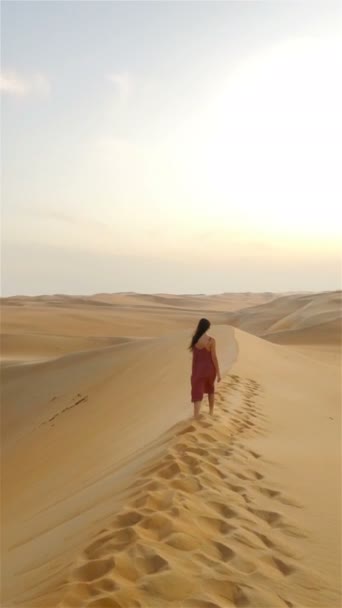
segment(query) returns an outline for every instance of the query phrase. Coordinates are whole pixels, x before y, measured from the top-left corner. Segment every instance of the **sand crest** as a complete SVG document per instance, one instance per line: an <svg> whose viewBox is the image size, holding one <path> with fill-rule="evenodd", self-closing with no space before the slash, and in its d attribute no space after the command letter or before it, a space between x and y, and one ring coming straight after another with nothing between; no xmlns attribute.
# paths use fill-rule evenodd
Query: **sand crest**
<svg viewBox="0 0 342 608"><path fill-rule="evenodd" d="M65 295L6 304L4 360L2 373L3 606L32 608L69 607L159 608L292 607L337 608L340 604L340 402L340 343L329 323L337 327L339 294L293 294L233 313L236 321L249 324L250 333L224 325L213 328L225 377L219 387L215 417L210 418L205 408L200 422L192 423L189 390L190 355L186 351L192 320L204 314L222 323L231 318L229 295L211 298L122 295L116 297L100 294L91 298L74 298L66 305ZM272 339L281 334L281 345Z"/></svg>

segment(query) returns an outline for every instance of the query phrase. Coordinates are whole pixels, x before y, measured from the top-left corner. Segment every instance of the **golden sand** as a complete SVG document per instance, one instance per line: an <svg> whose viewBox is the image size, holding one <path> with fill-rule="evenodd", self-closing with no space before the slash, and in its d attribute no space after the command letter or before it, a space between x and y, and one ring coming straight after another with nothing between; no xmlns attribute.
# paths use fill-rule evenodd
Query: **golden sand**
<svg viewBox="0 0 342 608"><path fill-rule="evenodd" d="M117 296L121 303L106 295L67 304L46 299L3 305L4 367L2 371L3 491L3 606L129 608L223 608L227 607L278 608L340 608L340 393L339 340L327 330L324 340L315 340L326 324L338 318L332 302L326 319L327 297L319 294L307 313L312 342L289 339L288 344L277 344L241 330L221 325L213 328L225 377L218 387L216 414L210 417L205 406L200 421L192 422L189 398L189 356L186 350L191 324L200 314L222 324L232 311L232 298L196 298L156 296ZM257 310L245 308L235 315L259 332L268 313L271 332L303 330L302 296L287 295L288 305L266 296L265 303ZM294 315L294 320L281 323L281 316Z"/></svg>

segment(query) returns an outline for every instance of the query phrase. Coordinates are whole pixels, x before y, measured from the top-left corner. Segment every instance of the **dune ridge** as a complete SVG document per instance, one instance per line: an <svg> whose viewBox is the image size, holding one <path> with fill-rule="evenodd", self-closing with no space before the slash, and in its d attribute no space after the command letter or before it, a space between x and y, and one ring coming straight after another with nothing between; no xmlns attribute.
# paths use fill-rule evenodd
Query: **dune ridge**
<svg viewBox="0 0 342 608"><path fill-rule="evenodd" d="M98 521L118 508L119 495L127 485L132 474L152 454L158 451L155 442L176 423L191 414L189 373L191 357L187 350L188 332L177 332L174 336L136 341L87 352L70 354L43 363L6 367L2 371L2 487L4 496L2 517L4 529L2 548L5 556L3 595L6 601L14 597L25 603L31 595L27 588L37 585L36 594L44 587L44 579L66 567L76 544L96 526ZM231 327L213 328L218 344L223 371L228 370L237 355L237 347ZM30 576L33 554L36 567Z"/></svg>
<svg viewBox="0 0 342 608"><path fill-rule="evenodd" d="M274 299L270 302L247 308L228 315L228 321L232 325L273 342L285 344L312 344L316 345L325 344L341 345L342 335L342 291L326 292L315 294L297 294L285 295Z"/></svg>
<svg viewBox="0 0 342 608"><path fill-rule="evenodd" d="M182 303L183 296L152 295L122 294L120 306L113 294L96 294L102 301L94 305L77 296L67 304L65 296L19 299L21 304L5 305L2 379L2 471L3 575L2 606L33 608L80 606L208 608L249 607L339 608L340 602L341 421L340 343L337 337L340 291L332 294L288 294L262 305L231 312L239 300L229 294L212 298L199 295ZM192 412L189 396L190 356L186 349L193 324L202 315L223 326L213 328L224 374L214 418L209 418L205 407L202 420L195 424L188 420ZM249 333L226 325L232 315L237 323L246 324ZM242 304L253 302L253 294L242 294Z"/></svg>
<svg viewBox="0 0 342 608"><path fill-rule="evenodd" d="M188 329L197 322L198 316L208 315L215 324L226 323L227 311L235 310L258 303L268 301L272 298L272 294L224 294L216 296L178 296L163 294L156 295L140 294L96 294L92 296L68 296L59 294L52 296L16 296L0 299L2 315L1 322L1 358L4 363L11 364L55 358L71 352L95 349L129 339L165 336L181 329Z"/></svg>
<svg viewBox="0 0 342 608"><path fill-rule="evenodd" d="M8 365L56 358L68 353L95 349L136 338L159 337L193 326L200 316L208 316L214 324L228 324L273 342L290 345L319 346L340 347L342 340L342 291L318 293L295 293L280 295L269 293L223 294L215 296L178 296L163 294L96 294L92 296L71 296L61 295L28 297L18 296L1 299L2 320L1 360Z"/></svg>
<svg viewBox="0 0 342 608"><path fill-rule="evenodd" d="M203 416L202 420L188 424L176 432L176 437L166 454L158 463L144 469L128 504L88 545L73 566L60 608L76 608L82 606L118 608L172 606L176 608L219 608L232 607L293 608L322 605L323 597L332 607L339 599L322 575L303 566L295 541L307 536L307 531L297 526L283 511L285 504L288 512L303 507L266 478L262 454L248 448L248 439L265 434L267 425L260 398L262 387L252 379L231 375L222 384L218 394L219 412L211 419Z"/></svg>

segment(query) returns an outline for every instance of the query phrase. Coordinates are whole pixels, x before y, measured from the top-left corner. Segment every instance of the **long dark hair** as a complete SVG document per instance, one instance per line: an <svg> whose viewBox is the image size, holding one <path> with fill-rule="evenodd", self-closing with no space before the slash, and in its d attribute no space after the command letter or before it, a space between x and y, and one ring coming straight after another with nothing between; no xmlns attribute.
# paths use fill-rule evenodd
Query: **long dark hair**
<svg viewBox="0 0 342 608"><path fill-rule="evenodd" d="M205 333L210 327L211 325L210 321L208 319L202 318L199 322L195 332L192 338L189 348L190 351L193 351L194 347L198 341Z"/></svg>

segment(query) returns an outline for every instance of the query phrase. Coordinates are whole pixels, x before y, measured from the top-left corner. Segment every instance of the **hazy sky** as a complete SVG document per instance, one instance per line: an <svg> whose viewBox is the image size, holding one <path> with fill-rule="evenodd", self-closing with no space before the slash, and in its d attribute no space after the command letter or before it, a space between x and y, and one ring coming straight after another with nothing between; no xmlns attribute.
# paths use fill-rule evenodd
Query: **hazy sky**
<svg viewBox="0 0 342 608"><path fill-rule="evenodd" d="M337 289L340 285L341 261L338 240L340 225L337 212L342 200L341 174L342 104L341 3L323 1L156 2L58 2L2 1L2 217L3 221L2 294L87 293L100 291L193 292L311 290Z"/></svg>

